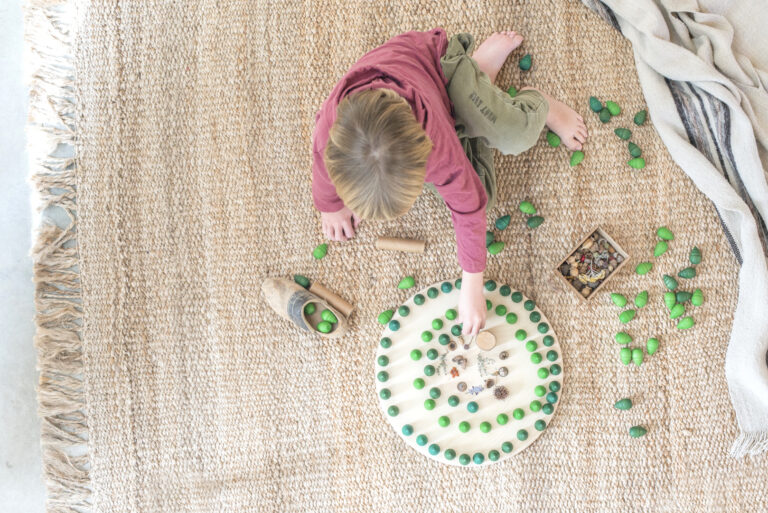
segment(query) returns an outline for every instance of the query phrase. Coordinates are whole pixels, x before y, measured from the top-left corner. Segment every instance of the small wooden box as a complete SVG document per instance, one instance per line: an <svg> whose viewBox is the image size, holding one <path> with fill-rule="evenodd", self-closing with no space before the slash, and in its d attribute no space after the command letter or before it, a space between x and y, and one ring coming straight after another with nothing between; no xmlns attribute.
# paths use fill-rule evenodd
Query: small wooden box
<svg viewBox="0 0 768 513"><path fill-rule="evenodd" d="M583 301L587 301L596 295L596 294L610 278L618 272L629 260L629 255L599 226L589 232L566 256L563 260L559 262L554 271L559 277L567 288L571 290ZM594 288L590 294L586 297L581 293L581 290L573 286L560 271L561 266L566 263L569 257L578 251L578 249L596 232L610 244L623 258L622 262L618 263L615 269L607 275L598 286Z"/></svg>

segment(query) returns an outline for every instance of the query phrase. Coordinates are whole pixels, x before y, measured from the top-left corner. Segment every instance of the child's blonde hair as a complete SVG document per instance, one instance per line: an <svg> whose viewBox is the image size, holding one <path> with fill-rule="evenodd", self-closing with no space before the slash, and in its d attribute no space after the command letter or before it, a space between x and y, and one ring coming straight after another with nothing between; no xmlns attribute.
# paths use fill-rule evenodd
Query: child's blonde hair
<svg viewBox="0 0 768 513"><path fill-rule="evenodd" d="M324 157L326 168L339 196L347 207L363 219L391 219L401 216L409 210L422 190L426 169L427 159L432 149L432 143L416 118L408 102L392 90L383 88L366 90L350 94L340 102L337 108L337 118L330 130Z"/></svg>

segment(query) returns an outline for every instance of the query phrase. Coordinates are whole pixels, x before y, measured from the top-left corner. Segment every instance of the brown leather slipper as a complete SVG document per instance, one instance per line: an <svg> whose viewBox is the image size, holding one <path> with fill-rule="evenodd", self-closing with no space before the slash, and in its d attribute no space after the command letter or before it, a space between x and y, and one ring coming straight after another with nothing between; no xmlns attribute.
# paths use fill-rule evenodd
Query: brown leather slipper
<svg viewBox="0 0 768 513"><path fill-rule="evenodd" d="M340 312L323 299L305 289L291 280L283 278L266 278L262 284L262 291L268 304L283 318L290 321L303 330L312 332L327 338L336 338L342 336L348 329L347 318ZM322 333L316 327L320 320L321 312L326 309L333 313L338 322L333 325L333 329L328 333ZM304 307L310 303L316 303L316 312L309 316L305 314Z"/></svg>

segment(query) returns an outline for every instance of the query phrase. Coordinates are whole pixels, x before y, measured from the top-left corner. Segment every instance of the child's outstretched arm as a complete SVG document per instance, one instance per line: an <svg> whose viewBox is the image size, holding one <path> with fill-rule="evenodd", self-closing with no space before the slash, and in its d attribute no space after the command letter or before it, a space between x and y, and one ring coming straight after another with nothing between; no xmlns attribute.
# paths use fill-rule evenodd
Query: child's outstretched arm
<svg viewBox="0 0 768 513"><path fill-rule="evenodd" d="M462 276L462 286L459 301L457 322L462 323L463 325L462 333L466 335L475 335L485 326L487 309L483 292L484 280L484 275L483 271L473 273L471 272L463 271Z"/></svg>

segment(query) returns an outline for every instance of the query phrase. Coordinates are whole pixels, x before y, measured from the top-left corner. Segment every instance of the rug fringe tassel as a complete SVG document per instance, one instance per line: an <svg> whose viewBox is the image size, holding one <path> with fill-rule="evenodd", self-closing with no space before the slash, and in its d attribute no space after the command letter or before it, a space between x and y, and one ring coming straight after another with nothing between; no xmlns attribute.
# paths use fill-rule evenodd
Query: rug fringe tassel
<svg viewBox="0 0 768 513"><path fill-rule="evenodd" d="M37 228L33 248L36 315L35 345L38 353L38 413L41 419L41 438L43 469L47 490L46 508L49 513L81 513L92 510L88 445L88 422L85 405L81 330L82 316L76 224L75 115L73 43L74 5L70 0L28 0L25 6L26 69L29 86L29 117L27 133L30 158L31 182L36 193L36 203L44 218ZM65 215L69 225L63 227L48 219L54 210Z"/></svg>
<svg viewBox="0 0 768 513"><path fill-rule="evenodd" d="M757 455L768 451L768 432L758 432L756 433L740 433L732 445L730 452L730 456L737 458L740 458L749 455Z"/></svg>

